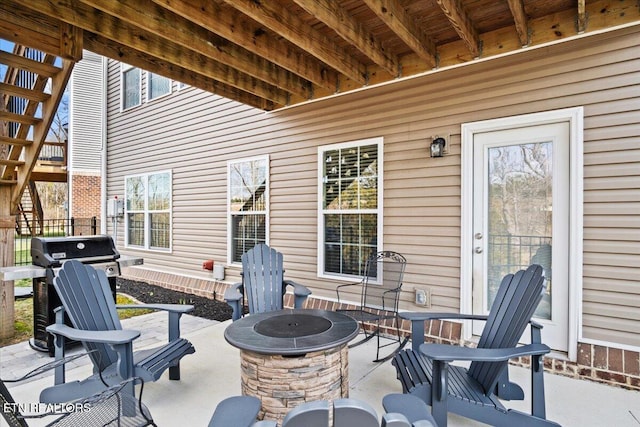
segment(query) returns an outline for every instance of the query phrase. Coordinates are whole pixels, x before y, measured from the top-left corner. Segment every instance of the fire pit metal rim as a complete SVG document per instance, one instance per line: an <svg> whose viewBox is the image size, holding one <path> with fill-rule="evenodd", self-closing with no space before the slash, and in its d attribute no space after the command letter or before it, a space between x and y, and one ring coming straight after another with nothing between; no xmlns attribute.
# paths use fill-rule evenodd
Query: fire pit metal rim
<svg viewBox="0 0 640 427"><path fill-rule="evenodd" d="M330 349L347 342L358 334L359 325L353 318L345 314L332 311L315 309L285 309L251 315L234 322L225 329L224 335L227 342L237 348L263 354L300 355L311 352ZM331 324L329 328L321 332L298 337L276 337L264 335L258 332L256 325L263 320L284 315L289 316L293 315L314 316L324 319Z"/></svg>

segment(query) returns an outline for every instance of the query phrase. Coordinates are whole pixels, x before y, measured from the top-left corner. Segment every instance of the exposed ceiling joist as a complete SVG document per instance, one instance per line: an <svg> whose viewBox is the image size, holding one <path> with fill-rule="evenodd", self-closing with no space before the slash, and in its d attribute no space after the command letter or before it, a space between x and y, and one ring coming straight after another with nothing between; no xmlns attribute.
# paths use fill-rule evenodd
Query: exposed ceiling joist
<svg viewBox="0 0 640 427"><path fill-rule="evenodd" d="M435 0L442 10L461 39L465 44L469 50L473 58L478 58L480 55L480 39L478 33L469 17L463 8L460 0Z"/></svg>
<svg viewBox="0 0 640 427"><path fill-rule="evenodd" d="M291 13L279 2L256 2L252 0L224 0L228 5L266 26L278 34L349 78L362 85L367 84L367 67L355 59L347 52L322 34L307 25L297 16Z"/></svg>
<svg viewBox="0 0 640 427"><path fill-rule="evenodd" d="M136 25L160 38L172 41L187 49L191 50L274 86L303 98L310 98L310 82L278 66L273 66L265 59L239 46L228 41L200 26L194 26L185 18L147 0L80 0L84 3L128 23L130 25ZM184 31L188 27L192 31Z"/></svg>
<svg viewBox="0 0 640 427"><path fill-rule="evenodd" d="M437 61L435 45L424 33L409 15L401 7L396 0L364 0L368 7L414 52L432 67L437 67Z"/></svg>
<svg viewBox="0 0 640 427"><path fill-rule="evenodd" d="M515 27L521 46L527 46L529 43L529 37L528 24L526 14L524 7L523 0L508 0L509 7L513 16L514 20Z"/></svg>
<svg viewBox="0 0 640 427"><path fill-rule="evenodd" d="M78 60L83 47L106 56L258 108L269 110L360 88L424 72L436 67L445 67L502 54L529 46L560 40L577 34L640 21L640 10L634 0L468 0L212 0L1 0L0 5L0 37L63 58Z"/></svg>
<svg viewBox="0 0 640 427"><path fill-rule="evenodd" d="M337 2L329 0L294 0L298 5L323 22L344 39L355 46L364 54L386 71L392 76L397 76L399 73L399 61L397 56L388 51L378 39L365 29L359 22L352 18L346 10L340 6Z"/></svg>

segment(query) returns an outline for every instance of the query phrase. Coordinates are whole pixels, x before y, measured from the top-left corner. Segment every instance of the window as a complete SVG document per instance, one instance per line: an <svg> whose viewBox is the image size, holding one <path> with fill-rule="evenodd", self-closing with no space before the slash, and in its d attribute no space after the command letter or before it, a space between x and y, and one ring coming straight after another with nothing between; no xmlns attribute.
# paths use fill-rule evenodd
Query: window
<svg viewBox="0 0 640 427"><path fill-rule="evenodd" d="M141 104L141 70L139 69L123 63L121 66L121 95L122 103L121 107L123 111Z"/></svg>
<svg viewBox="0 0 640 427"><path fill-rule="evenodd" d="M382 162L382 137L319 148L319 228L318 247L319 259L318 271L320 276L362 276L365 262L368 257L382 248L382 190L380 186L382 179L382 171L378 169Z"/></svg>
<svg viewBox="0 0 640 427"><path fill-rule="evenodd" d="M125 177L126 223L126 245L156 250L170 250L171 234L171 172L166 172L138 175Z"/></svg>
<svg viewBox="0 0 640 427"><path fill-rule="evenodd" d="M228 221L230 245L229 243L230 253L229 258L231 263L240 262L242 254L261 243L267 243L266 235L268 216L268 191L269 187L268 176L268 157L257 158L228 162Z"/></svg>
<svg viewBox="0 0 640 427"><path fill-rule="evenodd" d="M148 87L147 94L147 99L152 100L165 95L169 94L171 91L171 80L167 78L157 74L151 72L147 72L147 83Z"/></svg>

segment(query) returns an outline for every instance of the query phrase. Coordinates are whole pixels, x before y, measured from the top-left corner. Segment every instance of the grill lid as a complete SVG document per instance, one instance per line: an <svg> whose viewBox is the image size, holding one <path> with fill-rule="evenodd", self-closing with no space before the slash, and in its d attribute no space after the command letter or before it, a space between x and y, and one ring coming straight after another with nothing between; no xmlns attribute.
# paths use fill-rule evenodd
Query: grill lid
<svg viewBox="0 0 640 427"><path fill-rule="evenodd" d="M93 236L80 236L47 238L37 237L32 238L31 245L32 264L43 267L59 267L63 261L74 259L78 259L84 262L110 261L117 260L120 256L111 237L107 235L97 235Z"/></svg>

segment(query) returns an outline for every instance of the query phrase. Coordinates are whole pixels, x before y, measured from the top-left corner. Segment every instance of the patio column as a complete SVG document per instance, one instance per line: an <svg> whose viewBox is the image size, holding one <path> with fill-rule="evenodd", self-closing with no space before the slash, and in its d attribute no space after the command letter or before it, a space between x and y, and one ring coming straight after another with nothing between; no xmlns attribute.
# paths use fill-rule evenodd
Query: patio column
<svg viewBox="0 0 640 427"><path fill-rule="evenodd" d="M11 186L0 186L0 267L12 266L15 264L14 239L15 229L14 231L15 219L11 214ZM0 338L7 338L12 336L14 331L14 321L15 317L14 308L14 281L0 281Z"/></svg>

